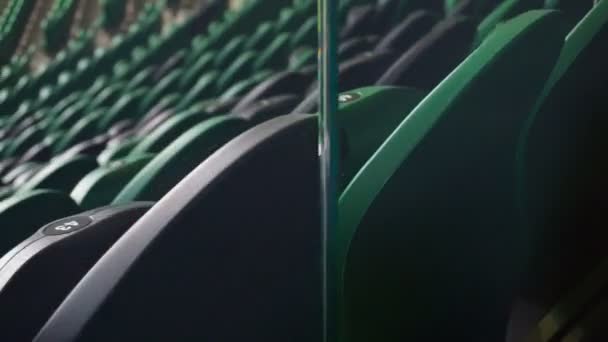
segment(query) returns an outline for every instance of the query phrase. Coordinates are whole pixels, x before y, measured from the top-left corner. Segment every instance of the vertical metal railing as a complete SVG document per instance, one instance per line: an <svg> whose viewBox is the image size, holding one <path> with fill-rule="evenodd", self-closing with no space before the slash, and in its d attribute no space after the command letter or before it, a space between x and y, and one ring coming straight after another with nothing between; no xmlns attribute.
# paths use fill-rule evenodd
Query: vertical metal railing
<svg viewBox="0 0 608 342"><path fill-rule="evenodd" d="M318 0L319 36L319 54L318 73L320 89L319 142L319 149L321 180L321 205L323 253L322 257L323 265L323 330L325 342L338 342L338 283L338 272L336 268L337 216L337 184L339 152L336 122L337 102L338 98L337 91L337 6L338 0Z"/></svg>

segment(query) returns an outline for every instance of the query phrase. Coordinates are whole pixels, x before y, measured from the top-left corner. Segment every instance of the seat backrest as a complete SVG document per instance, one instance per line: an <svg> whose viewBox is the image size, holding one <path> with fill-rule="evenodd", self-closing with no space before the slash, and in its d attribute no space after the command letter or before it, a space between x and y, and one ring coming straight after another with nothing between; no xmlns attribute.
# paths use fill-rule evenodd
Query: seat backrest
<svg viewBox="0 0 608 342"><path fill-rule="evenodd" d="M520 189L526 222L530 228L532 241L538 241L530 268L529 278L524 295L545 306L551 305L589 271L604 253L605 249L602 243L606 238L606 231L602 225L604 196L608 189L603 181L604 175L608 168L604 155L608 143L605 132L608 127L608 122L606 118L608 73L606 61L606 41L608 37L608 1L602 1L568 34L559 59L526 124L526 129L520 141L519 159Z"/></svg>
<svg viewBox="0 0 608 342"><path fill-rule="evenodd" d="M80 279L96 261L145 211L151 207L153 203L132 203L122 207L103 207L74 216L64 213L66 217L39 227L36 232L21 242L0 259L0 317L3 322L3 336L9 341L31 341L48 318Z"/></svg>
<svg viewBox="0 0 608 342"><path fill-rule="evenodd" d="M545 8L556 9L562 11L571 24L573 25L580 21L586 14L590 11L594 4L594 0L545 0Z"/></svg>
<svg viewBox="0 0 608 342"><path fill-rule="evenodd" d="M408 48L424 35L430 31L437 21L437 16L429 11L419 10L409 15L399 24L394 27L382 37L376 48L380 50L392 49L401 52Z"/></svg>
<svg viewBox="0 0 608 342"><path fill-rule="evenodd" d="M342 298L345 311L345 335L352 341L454 340L483 341L503 339L515 280L519 273L523 241L519 238L523 233L517 229L517 212L514 187L515 179L515 154L518 137L526 117L556 61L566 32L559 13L552 11L531 11L501 25L462 63L413 110L358 173L340 197L338 268L343 272Z"/></svg>
<svg viewBox="0 0 608 342"><path fill-rule="evenodd" d="M158 200L198 165L202 162L220 146L228 141L247 127L243 120L235 117L219 116L204 121L196 125L184 133L161 152L129 181L115 198L113 203L122 204L145 198Z"/></svg>
<svg viewBox="0 0 608 342"><path fill-rule="evenodd" d="M423 89L432 89L464 59L471 50L475 29L475 25L473 21L467 18L459 16L451 16L436 24L432 30L414 44L391 65L386 68L384 74L377 80L376 85L408 86Z"/></svg>
<svg viewBox="0 0 608 342"><path fill-rule="evenodd" d="M287 115L279 117L249 130L221 148L186 177L137 222L98 262L69 295L38 335L36 341L62 341L100 339L155 339L239 341L317 341L321 339L320 236L318 161L316 153L316 117ZM177 309L181 319L172 319Z"/></svg>
<svg viewBox="0 0 608 342"><path fill-rule="evenodd" d="M17 193L0 202L0 221L3 228L1 232L0 247L0 254L3 255L12 248L32 234L44 224L53 220L79 212L80 209L73 200L67 195L58 191L42 190L36 190ZM19 223L18 227L14 225L17 221Z"/></svg>
<svg viewBox="0 0 608 342"><path fill-rule="evenodd" d="M367 87L352 90L339 95L340 106L337 118L341 136L341 147L343 158L340 163L340 177L339 188L343 190L361 168L411 110L417 106L426 94L422 91L411 88L389 87Z"/></svg>

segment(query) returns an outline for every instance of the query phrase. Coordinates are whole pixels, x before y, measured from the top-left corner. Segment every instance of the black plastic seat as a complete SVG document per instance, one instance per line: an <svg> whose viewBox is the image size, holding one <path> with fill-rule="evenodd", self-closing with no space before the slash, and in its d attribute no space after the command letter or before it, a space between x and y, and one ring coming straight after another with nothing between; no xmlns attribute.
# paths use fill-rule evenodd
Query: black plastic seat
<svg viewBox="0 0 608 342"><path fill-rule="evenodd" d="M532 307L535 314L523 319L526 310L515 311L513 316L516 321L523 321L526 326L518 329L531 328L544 314L577 285L607 256L604 242L608 237L604 222L605 203L604 198L608 188L603 180L608 164L604 151L608 143L605 132L608 128L607 112L608 70L605 60L607 50L605 42L608 37L608 3L602 1L567 36L558 62L531 116L522 139L520 154L521 195L532 250L526 275L519 298L524 307ZM573 309L568 307L559 314L566 318ZM544 327L557 327L553 318Z"/></svg>
<svg viewBox="0 0 608 342"><path fill-rule="evenodd" d="M104 252L138 219L151 207L152 203L135 203L124 206L105 207L55 221L44 226L32 236L18 245L0 259L0 319L3 325L2 338L8 341L31 341L63 299Z"/></svg>
<svg viewBox="0 0 608 342"><path fill-rule="evenodd" d="M79 155L95 156L99 154L105 148L109 138L107 135L102 135L95 137L77 144L73 146L60 154L62 155L60 156L71 157Z"/></svg>
<svg viewBox="0 0 608 342"><path fill-rule="evenodd" d="M378 79L377 85L409 86L422 89L432 89L452 71L468 54L471 50L476 30L475 22L463 17L448 17L434 27L430 33L416 43L401 56L393 65L388 68L383 76Z"/></svg>
<svg viewBox="0 0 608 342"><path fill-rule="evenodd" d="M292 94L283 94L281 95L277 95L264 99L252 104L245 110L237 112L233 112L233 114L246 120L252 123L260 123L282 114L289 113L299 104L302 98L298 95Z"/></svg>
<svg viewBox="0 0 608 342"><path fill-rule="evenodd" d="M162 199L127 232L97 263L60 306L35 339L39 342L52 341L167 340L266 341L316 341L321 340L319 198L316 127L316 116L286 115L262 124L239 136L212 155ZM226 208L238 208L238 214L226 215Z"/></svg>
<svg viewBox="0 0 608 342"><path fill-rule="evenodd" d="M376 33L374 32L377 27L375 24L376 18L376 7L371 4L366 5L353 6L349 11L343 28L340 33L340 37L342 40L362 35Z"/></svg>
<svg viewBox="0 0 608 342"><path fill-rule="evenodd" d="M156 115L152 118L148 120L142 125L138 127L135 131L135 135L138 136L143 137L149 134L175 114L174 110L165 110Z"/></svg>
<svg viewBox="0 0 608 342"><path fill-rule="evenodd" d="M273 76L261 83L250 91L236 104L232 110L234 112L239 112L247 109L252 104L265 98L286 93L296 94L303 93L315 76L311 73L296 72L292 71L286 71Z"/></svg>
<svg viewBox="0 0 608 342"><path fill-rule="evenodd" d="M20 157L19 162L21 163L28 162L32 161L43 162L49 161L52 157L51 142L46 139L32 146Z"/></svg>
<svg viewBox="0 0 608 342"><path fill-rule="evenodd" d="M389 49L397 51L403 52L410 47L417 41L430 31L437 22L438 16L429 11L419 10L412 13L404 19L401 23L397 25L388 32L377 45L376 49L381 50L385 50Z"/></svg>
<svg viewBox="0 0 608 342"><path fill-rule="evenodd" d="M156 69L152 77L153 81L156 82L160 81L164 77L170 73L173 69L180 67L184 64L186 57L186 52L182 50L177 52L168 59L161 65Z"/></svg>
<svg viewBox="0 0 608 342"><path fill-rule="evenodd" d="M338 56L339 60L347 60L367 51L373 50L374 46L378 43L380 37L373 35L365 36L354 37L343 42L339 45L338 50Z"/></svg>

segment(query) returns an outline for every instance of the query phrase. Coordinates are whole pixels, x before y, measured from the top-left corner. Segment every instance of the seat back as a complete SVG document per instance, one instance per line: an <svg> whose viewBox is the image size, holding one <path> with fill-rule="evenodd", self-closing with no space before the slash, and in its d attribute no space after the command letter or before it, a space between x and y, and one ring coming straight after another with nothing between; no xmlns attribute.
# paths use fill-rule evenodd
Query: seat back
<svg viewBox="0 0 608 342"><path fill-rule="evenodd" d="M515 188L515 151L524 120L541 90L558 57L566 31L559 13L552 11L531 11L497 27L491 36L426 97L398 127L350 183L340 198L338 267L343 271L342 299L345 311L345 334L350 341L456 340L479 341L501 340L504 336L510 304L521 265L523 250L522 232L518 230Z"/></svg>

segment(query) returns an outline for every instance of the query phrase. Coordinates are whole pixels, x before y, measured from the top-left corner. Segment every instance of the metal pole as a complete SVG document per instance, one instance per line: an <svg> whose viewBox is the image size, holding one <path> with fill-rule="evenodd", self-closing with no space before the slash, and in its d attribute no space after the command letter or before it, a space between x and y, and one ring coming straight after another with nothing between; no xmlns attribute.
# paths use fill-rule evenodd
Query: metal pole
<svg viewBox="0 0 608 342"><path fill-rule="evenodd" d="M338 342L338 299L337 290L338 270L336 269L337 215L337 184L339 152L336 122L337 104L337 37L337 6L338 0L318 0L319 36L319 60L318 67L320 91L319 140L319 149L321 180L321 206L322 229L323 295L323 341L328 342Z"/></svg>

